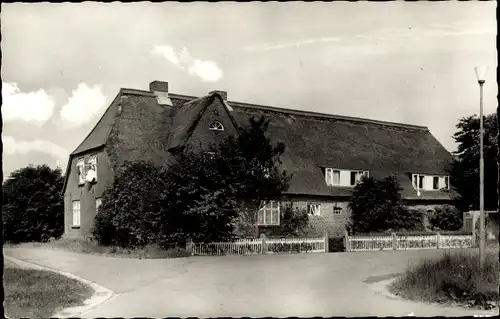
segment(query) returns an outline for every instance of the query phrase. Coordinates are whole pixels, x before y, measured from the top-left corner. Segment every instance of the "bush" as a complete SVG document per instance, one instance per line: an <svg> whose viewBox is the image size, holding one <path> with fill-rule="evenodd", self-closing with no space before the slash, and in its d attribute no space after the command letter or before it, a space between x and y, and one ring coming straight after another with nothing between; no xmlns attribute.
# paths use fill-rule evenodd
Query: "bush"
<svg viewBox="0 0 500 319"><path fill-rule="evenodd" d="M435 207L434 211L429 218L429 222L433 230L447 230L451 231L460 230L463 225L463 218L462 213L453 206L449 205L444 205L439 207Z"/></svg>
<svg viewBox="0 0 500 319"><path fill-rule="evenodd" d="M3 185L3 195L4 197L3 208L4 237L6 241L15 243L26 242L47 242L51 237L58 238L64 233L64 213L63 196L61 192L64 181L60 168L52 169L46 165L40 165L38 166L29 166L13 172Z"/></svg>
<svg viewBox="0 0 500 319"><path fill-rule="evenodd" d="M328 245L329 251L327 252L345 252L345 247L344 238L342 237L329 237L329 247Z"/></svg>
<svg viewBox="0 0 500 319"><path fill-rule="evenodd" d="M165 215L162 209L163 192L165 188L162 178L162 172L150 162L138 162L136 163L126 163L121 171L117 174L112 187L103 194L102 202L94 221L93 235L99 244L133 248L158 243L161 234L162 226L165 222Z"/></svg>
<svg viewBox="0 0 500 319"><path fill-rule="evenodd" d="M396 294L412 300L419 300L431 302L459 302L479 306L487 307L498 300L498 285L499 283L498 274L500 270L497 254L490 254L486 256L485 266L482 270L478 268L478 254L459 253L445 253L442 258L435 260L425 260L420 264L407 270L404 276L395 281L389 289Z"/></svg>

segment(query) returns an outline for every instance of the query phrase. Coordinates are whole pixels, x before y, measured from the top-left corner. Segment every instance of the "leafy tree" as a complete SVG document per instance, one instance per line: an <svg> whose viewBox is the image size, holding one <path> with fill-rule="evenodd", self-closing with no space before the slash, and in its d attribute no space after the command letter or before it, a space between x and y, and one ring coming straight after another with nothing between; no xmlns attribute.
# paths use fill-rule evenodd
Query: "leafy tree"
<svg viewBox="0 0 500 319"><path fill-rule="evenodd" d="M376 180L371 177L363 177L361 181L357 184L355 188L349 204L352 213L349 225L350 230L355 233L359 233L392 231L409 230L419 230L423 228L423 215L417 210L413 210L407 209L403 202L401 193L402 189L395 178L391 176L381 180Z"/></svg>
<svg viewBox="0 0 500 319"><path fill-rule="evenodd" d="M442 230L451 231L460 230L463 225L463 217L460 211L453 206L449 205L444 205L441 207L436 207L430 217L429 222L433 230Z"/></svg>
<svg viewBox="0 0 500 319"><path fill-rule="evenodd" d="M94 221L93 236L101 245L116 245L124 247L135 247L149 244L158 243L165 217L161 208L164 195L163 171L149 162L127 162L114 179L113 186L104 192L101 205Z"/></svg>
<svg viewBox="0 0 500 319"><path fill-rule="evenodd" d="M458 144L458 150L454 153L457 157L454 161L449 172L451 178L452 184L461 196L459 204L460 210L479 209L479 188L480 134L479 135L480 124L479 117L474 115L461 119L456 126L458 130L454 135L454 139ZM497 190L498 184L498 168L497 164L498 140L498 122L496 113L484 117L484 173L485 178L484 182L485 210L496 210L498 202Z"/></svg>
<svg viewBox="0 0 500 319"><path fill-rule="evenodd" d="M3 214L4 232L5 240L18 243L21 242L43 242L49 240L51 237L58 238L64 233L64 213L63 196L61 192L64 181L62 174L61 169L52 169L46 165L41 165L37 166L30 166L14 171L7 180L3 183L3 193L4 197L3 206Z"/></svg>

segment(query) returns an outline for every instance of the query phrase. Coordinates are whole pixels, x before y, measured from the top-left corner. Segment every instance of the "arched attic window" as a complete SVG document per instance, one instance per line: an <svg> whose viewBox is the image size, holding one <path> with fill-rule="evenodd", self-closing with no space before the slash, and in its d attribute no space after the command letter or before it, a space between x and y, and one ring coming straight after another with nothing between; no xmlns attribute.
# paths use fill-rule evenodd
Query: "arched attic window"
<svg viewBox="0 0 500 319"><path fill-rule="evenodd" d="M209 130L218 131L224 131L224 127L223 127L222 123L221 123L217 121L210 123L209 126Z"/></svg>

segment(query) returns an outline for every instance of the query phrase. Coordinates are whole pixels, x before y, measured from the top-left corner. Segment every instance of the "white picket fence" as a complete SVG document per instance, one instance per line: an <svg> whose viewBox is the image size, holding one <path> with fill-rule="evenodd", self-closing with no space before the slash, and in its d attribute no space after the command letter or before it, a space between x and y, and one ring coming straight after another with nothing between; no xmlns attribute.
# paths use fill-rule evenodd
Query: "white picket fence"
<svg viewBox="0 0 500 319"><path fill-rule="evenodd" d="M444 235L438 233L434 235L398 235L394 233L387 236L350 236L346 233L344 237L346 250L351 252L360 251L398 250L411 250L434 249L470 248L473 247L473 239L472 235Z"/></svg>
<svg viewBox="0 0 500 319"><path fill-rule="evenodd" d="M192 255L207 255L211 256L230 255L263 254L303 253L311 253L328 252L328 236L326 233L324 237L316 238L267 238L263 237L256 239L240 239L230 242L198 243L191 243L190 246L192 251Z"/></svg>

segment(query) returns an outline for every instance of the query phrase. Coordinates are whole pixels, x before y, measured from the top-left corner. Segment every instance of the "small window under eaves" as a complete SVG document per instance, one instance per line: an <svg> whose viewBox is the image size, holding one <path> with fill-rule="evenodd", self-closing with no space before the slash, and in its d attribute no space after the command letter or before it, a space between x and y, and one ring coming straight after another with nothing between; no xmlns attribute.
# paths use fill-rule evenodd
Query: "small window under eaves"
<svg viewBox="0 0 500 319"><path fill-rule="evenodd" d="M224 131L224 127L221 122L216 121L209 124L209 130L218 131Z"/></svg>

